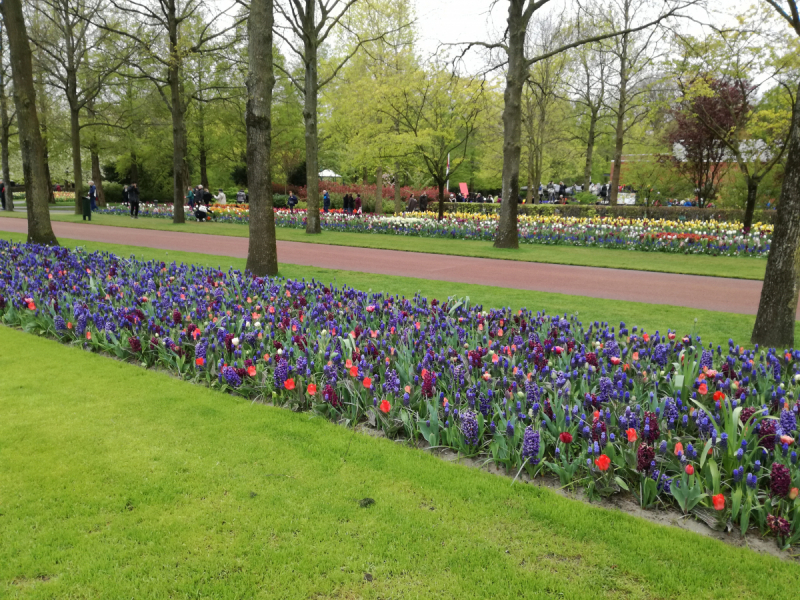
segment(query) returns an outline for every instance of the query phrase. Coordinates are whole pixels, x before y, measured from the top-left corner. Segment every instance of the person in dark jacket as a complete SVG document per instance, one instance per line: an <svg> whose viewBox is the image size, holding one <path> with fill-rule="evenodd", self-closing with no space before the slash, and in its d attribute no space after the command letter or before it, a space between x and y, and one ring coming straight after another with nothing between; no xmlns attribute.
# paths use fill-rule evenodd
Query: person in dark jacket
<svg viewBox="0 0 800 600"><path fill-rule="evenodd" d="M128 190L128 200L130 204L130 209L131 217L138 220L139 208L139 193L138 188L136 183L132 183Z"/></svg>
<svg viewBox="0 0 800 600"><path fill-rule="evenodd" d="M293 213L295 207L298 203L298 199L296 195L292 192L291 191L288 197L288 202L287 202L291 213Z"/></svg>
<svg viewBox="0 0 800 600"><path fill-rule="evenodd" d="M420 196L419 201L419 209L422 213L423 212L427 211L428 201L428 197L426 193L424 193Z"/></svg>
<svg viewBox="0 0 800 600"><path fill-rule="evenodd" d="M214 198L214 197L208 189L209 188L203 188L202 199L203 203L207 206L208 206L213 202Z"/></svg>
<svg viewBox="0 0 800 600"><path fill-rule="evenodd" d="M362 214L362 200L359 193L358 193L354 202L354 206L353 206L355 214L359 214L358 215Z"/></svg>
<svg viewBox="0 0 800 600"><path fill-rule="evenodd" d="M95 185L94 181L90 180L89 183L89 188L90 210L95 213L98 209L98 207L96 202L97 198L97 189Z"/></svg>
<svg viewBox="0 0 800 600"><path fill-rule="evenodd" d="M325 213L328 213L330 209L331 201L330 197L326 189L323 192L323 209Z"/></svg>

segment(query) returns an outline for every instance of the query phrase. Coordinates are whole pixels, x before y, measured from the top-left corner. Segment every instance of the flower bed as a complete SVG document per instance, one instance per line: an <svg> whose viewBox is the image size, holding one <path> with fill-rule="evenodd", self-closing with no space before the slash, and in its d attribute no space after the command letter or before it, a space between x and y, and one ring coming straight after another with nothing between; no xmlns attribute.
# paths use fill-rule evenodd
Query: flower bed
<svg viewBox="0 0 800 600"><path fill-rule="evenodd" d="M728 350L705 348L700 338L591 323L528 311L488 310L454 299L403 298L328 286L316 281L254 278L236 271L225 272L182 264L128 260L116 256L0 241L0 317L3 323L137 363L164 368L189 381L316 414L352 426L365 421L391 437L402 436L491 460L513 472L524 469L531 477L552 473L565 486L584 488L591 498L630 491L644 508L672 505L686 512L711 511L721 528L732 522L744 532L753 527L775 536L784 549L800 541L800 473L794 439L797 434L800 351L747 350L730 342Z"/></svg>
<svg viewBox="0 0 800 600"><path fill-rule="evenodd" d="M756 224L747 235L741 231L741 224L710 221L676 221L620 218L582 218L551 216L522 216L518 217L520 243L592 247L691 254L767 257L771 242L772 225ZM494 240L498 222L495 214L449 213L444 220L438 221L435 213L419 213L388 216L368 214L364 215L349 215L338 209L321 215L321 228L331 231L487 241ZM249 219L249 210L246 206L228 205L214 208L214 219L219 222L245 224ZM291 211L280 209L276 211L276 227L305 228L305 210ZM146 205L140 209L140 216L172 218L172 205ZM113 207L99 211L108 214L127 214L127 208ZM195 220L191 211L186 207L187 220Z"/></svg>

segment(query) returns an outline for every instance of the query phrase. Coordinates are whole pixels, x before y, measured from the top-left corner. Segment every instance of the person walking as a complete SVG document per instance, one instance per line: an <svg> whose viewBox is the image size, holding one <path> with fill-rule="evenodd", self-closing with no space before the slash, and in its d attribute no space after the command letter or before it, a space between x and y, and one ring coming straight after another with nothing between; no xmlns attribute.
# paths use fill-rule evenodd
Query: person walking
<svg viewBox="0 0 800 600"><path fill-rule="evenodd" d="M290 191L290 192L287 203L289 207L291 213L294 213L294 209L295 207L298 203L298 199L294 192Z"/></svg>
<svg viewBox="0 0 800 600"><path fill-rule="evenodd" d="M203 203L207 206L210 206L214 198L214 197L208 189L209 188L202 188L201 186L202 192L202 199Z"/></svg>
<svg viewBox="0 0 800 600"><path fill-rule="evenodd" d="M246 195L243 189L239 189L236 195L236 202L239 204L245 203L246 199Z"/></svg>
<svg viewBox="0 0 800 600"><path fill-rule="evenodd" d="M331 200L327 190L323 190L323 209L326 214L330 211Z"/></svg>
<svg viewBox="0 0 800 600"><path fill-rule="evenodd" d="M189 185L186 197L188 206L193 210L195 206L195 196L193 188Z"/></svg>
<svg viewBox="0 0 800 600"><path fill-rule="evenodd" d="M138 219L139 209L139 194L138 187L136 183L132 183L128 190L128 198L130 205L130 213L132 218Z"/></svg>
<svg viewBox="0 0 800 600"><path fill-rule="evenodd" d="M227 203L227 198L222 188L218 188L218 193L214 198L217 204L221 206L225 206Z"/></svg>
<svg viewBox="0 0 800 600"><path fill-rule="evenodd" d="M97 190L94 181L90 179L89 184L89 191L88 193L90 201L90 210L95 213L98 209L96 202Z"/></svg>
<svg viewBox="0 0 800 600"><path fill-rule="evenodd" d="M354 208L355 214L360 215L362 214L362 200L359 193L358 193L354 202Z"/></svg>

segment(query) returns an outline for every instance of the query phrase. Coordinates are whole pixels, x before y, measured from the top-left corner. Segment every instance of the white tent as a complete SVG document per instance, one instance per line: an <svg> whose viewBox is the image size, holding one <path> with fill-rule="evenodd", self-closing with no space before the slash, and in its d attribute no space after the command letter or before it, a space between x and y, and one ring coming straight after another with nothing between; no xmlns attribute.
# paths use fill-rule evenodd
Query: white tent
<svg viewBox="0 0 800 600"><path fill-rule="evenodd" d="M333 171L328 169L326 169L318 173L321 180L328 180L335 181L342 178L342 176L337 174Z"/></svg>

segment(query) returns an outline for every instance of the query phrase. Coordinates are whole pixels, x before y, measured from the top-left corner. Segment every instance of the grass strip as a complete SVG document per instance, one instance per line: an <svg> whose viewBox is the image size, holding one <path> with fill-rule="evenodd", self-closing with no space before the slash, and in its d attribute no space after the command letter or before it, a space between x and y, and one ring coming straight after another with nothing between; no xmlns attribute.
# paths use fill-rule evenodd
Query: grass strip
<svg viewBox="0 0 800 600"><path fill-rule="evenodd" d="M671 273L758 280L764 277L766 260L757 258L675 254L614 249L524 244L517 250L495 249L490 242L413 237L328 231L312 236L299 229L277 228L276 235L279 240L415 252L521 261ZM147 229L244 237L248 237L248 228L242 224L189 222L177 226L167 219L145 218L135 220L117 215L94 215L91 224ZM82 222L82 216L71 214L51 214L51 221ZM0 213L0 216L26 217L24 212Z"/></svg>
<svg viewBox="0 0 800 600"><path fill-rule="evenodd" d="M478 598L493 597L642 598L788 598L800 584L798 565L696 535L562 498L546 489L522 485L462 466L445 463L421 451L355 433L304 414L253 404L131 365L0 326L0 347L14 350L0 354L0 488L4 493L0 512L0 590L10 597L31 598L137 597L292 598ZM365 509L358 503L366 497L376 501Z"/></svg>
<svg viewBox="0 0 800 600"><path fill-rule="evenodd" d="M642 327L651 332L658 330L664 334L670 327L680 335L689 334L701 335L704 341L725 347L729 339L748 347L755 316L664 305L623 301L459 283L443 282L433 280L328 269L298 265L280 264L280 275L289 278L311 278L364 290L380 291L409 297L418 292L427 298L470 297L471 301L488 307L527 308L552 314L577 314L584 322L605 321L616 327L621 322ZM78 240L60 239L61 245L111 252L123 257L134 255L141 259L183 262L212 267L244 269L246 260L220 256ZM25 242L25 234L3 233L2 238ZM800 340L800 321L795 326L795 337Z"/></svg>

